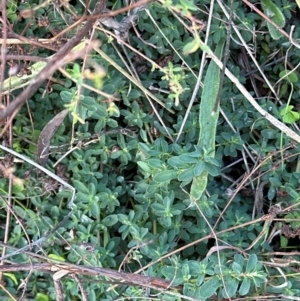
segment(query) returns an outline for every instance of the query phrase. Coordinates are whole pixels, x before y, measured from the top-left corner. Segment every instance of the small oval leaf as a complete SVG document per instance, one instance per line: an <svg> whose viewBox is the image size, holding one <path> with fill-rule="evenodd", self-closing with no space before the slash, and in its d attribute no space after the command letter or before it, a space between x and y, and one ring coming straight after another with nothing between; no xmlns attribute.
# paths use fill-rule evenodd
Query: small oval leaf
<svg viewBox="0 0 300 301"><path fill-rule="evenodd" d="M154 176L154 181L158 183L162 183L170 181L173 179L175 179L177 176L177 171L173 170L167 170L163 171Z"/></svg>
<svg viewBox="0 0 300 301"><path fill-rule="evenodd" d="M192 180L194 176L194 167L187 169L182 172L178 175L178 180L181 181L188 182Z"/></svg>
<svg viewBox="0 0 300 301"><path fill-rule="evenodd" d="M256 254L251 254L249 258L247 263L246 270L247 273L251 273L251 272L255 271L257 264L257 258Z"/></svg>
<svg viewBox="0 0 300 301"><path fill-rule="evenodd" d="M215 293L219 286L219 279L216 277L212 277L200 287L199 293L199 297L202 298L206 299L210 297Z"/></svg>
<svg viewBox="0 0 300 301"><path fill-rule="evenodd" d="M250 283L250 279L245 277L243 280L241 285L239 289L239 294L242 296L247 295L249 291L251 282Z"/></svg>

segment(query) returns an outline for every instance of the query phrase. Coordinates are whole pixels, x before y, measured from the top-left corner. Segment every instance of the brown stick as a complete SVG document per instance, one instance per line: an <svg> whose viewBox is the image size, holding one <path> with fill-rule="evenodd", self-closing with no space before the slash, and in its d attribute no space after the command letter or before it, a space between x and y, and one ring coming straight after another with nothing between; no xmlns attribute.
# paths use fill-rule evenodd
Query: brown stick
<svg viewBox="0 0 300 301"><path fill-rule="evenodd" d="M17 60L22 61L20 60L29 61L35 61L37 62L42 61L47 62L48 60L47 58L35 56L25 55L6 55L6 59L9 60Z"/></svg>
<svg viewBox="0 0 300 301"><path fill-rule="evenodd" d="M131 5L117 10L104 13L100 14L102 15L96 15L86 16L85 15L84 20L92 20L99 19L107 17L111 17L116 16L124 12L126 12L136 7L138 7L151 2L154 0L141 0L137 2L132 4Z"/></svg>
<svg viewBox="0 0 300 301"><path fill-rule="evenodd" d="M17 39L23 42L28 44L37 46L38 47L45 48L55 52L59 51L58 50L58 48L50 45L51 40L50 39L48 43L45 41L44 43L34 40L36 39L24 37L21 35L17 34L11 29L9 29L8 36L8 38L15 39Z"/></svg>
<svg viewBox="0 0 300 301"><path fill-rule="evenodd" d="M56 264L46 263L38 263L36 264L24 264L4 265L0 266L0 272L27 271L35 270L47 272L53 272L64 271L69 272L69 274L81 275L96 276L108 277L108 278L124 282L143 287L148 287L164 289L173 288L179 289L181 287L172 287L172 282L159 278L130 273L123 272L119 272L115 270L106 268L94 267L80 265L76 265L67 263Z"/></svg>

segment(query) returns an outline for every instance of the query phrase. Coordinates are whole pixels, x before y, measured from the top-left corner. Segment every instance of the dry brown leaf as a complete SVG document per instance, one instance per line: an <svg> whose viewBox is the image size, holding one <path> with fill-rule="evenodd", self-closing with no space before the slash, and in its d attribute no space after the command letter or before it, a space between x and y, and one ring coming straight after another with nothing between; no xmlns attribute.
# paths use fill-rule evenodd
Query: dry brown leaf
<svg viewBox="0 0 300 301"><path fill-rule="evenodd" d="M37 159L40 164L40 165L45 166L48 160L49 156L49 148L51 140L53 137L59 126L63 123L64 119L70 110L66 109L65 109L54 117L53 119L49 121L43 129L39 137L37 145Z"/></svg>

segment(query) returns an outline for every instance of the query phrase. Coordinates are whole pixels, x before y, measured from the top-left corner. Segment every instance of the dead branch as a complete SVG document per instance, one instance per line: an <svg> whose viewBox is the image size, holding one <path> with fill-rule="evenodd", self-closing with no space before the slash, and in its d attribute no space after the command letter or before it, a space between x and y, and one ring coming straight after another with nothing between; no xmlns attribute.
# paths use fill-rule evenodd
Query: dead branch
<svg viewBox="0 0 300 301"><path fill-rule="evenodd" d="M49 273L60 273L63 275L71 274L69 275L77 275L98 276L107 277L111 279L128 283L138 286L145 287L161 289L167 289L171 287L176 289L180 289L180 286L173 287L171 282L167 280L159 278L124 272L119 272L112 269L96 267L80 265L76 265L63 262L59 264L45 263L23 264L0 265L0 272L28 271L36 270Z"/></svg>

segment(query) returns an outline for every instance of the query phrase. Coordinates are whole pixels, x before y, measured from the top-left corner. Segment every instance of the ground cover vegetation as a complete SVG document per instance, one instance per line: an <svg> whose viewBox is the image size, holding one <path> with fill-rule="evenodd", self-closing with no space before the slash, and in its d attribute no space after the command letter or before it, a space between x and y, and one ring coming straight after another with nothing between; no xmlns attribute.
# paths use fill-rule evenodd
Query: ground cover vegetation
<svg viewBox="0 0 300 301"><path fill-rule="evenodd" d="M249 1L167 0L125 3L121 1L67 1L7 0L1 2L1 59L0 234L0 297L4 300L300 300L299 269L300 260L299 245L299 181L300 177L299 150L299 100L300 14L298 1L276 0Z"/></svg>

